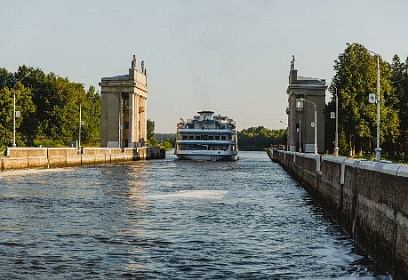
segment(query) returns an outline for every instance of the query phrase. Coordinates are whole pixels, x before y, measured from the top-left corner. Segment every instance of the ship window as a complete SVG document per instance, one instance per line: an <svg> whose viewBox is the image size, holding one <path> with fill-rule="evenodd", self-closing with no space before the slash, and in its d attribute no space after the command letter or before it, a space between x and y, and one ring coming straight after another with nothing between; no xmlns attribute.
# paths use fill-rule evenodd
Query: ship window
<svg viewBox="0 0 408 280"><path fill-rule="evenodd" d="M197 135L195 139L197 140L201 140L201 135Z"/></svg>
<svg viewBox="0 0 408 280"><path fill-rule="evenodd" d="M213 140L215 138L212 136L208 136L209 141L210 140Z"/></svg>
<svg viewBox="0 0 408 280"><path fill-rule="evenodd" d="M194 136L189 136L190 141L191 140L194 140Z"/></svg>
<svg viewBox="0 0 408 280"><path fill-rule="evenodd" d="M226 140L226 136L221 136L221 140Z"/></svg>
<svg viewBox="0 0 408 280"><path fill-rule="evenodd" d="M215 140L219 140L221 138L218 136L219 135L215 136Z"/></svg>

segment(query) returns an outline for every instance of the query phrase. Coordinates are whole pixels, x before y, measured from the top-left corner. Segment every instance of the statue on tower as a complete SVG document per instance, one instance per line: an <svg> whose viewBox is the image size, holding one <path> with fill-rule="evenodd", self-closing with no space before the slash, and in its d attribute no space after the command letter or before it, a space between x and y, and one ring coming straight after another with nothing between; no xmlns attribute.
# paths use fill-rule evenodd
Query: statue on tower
<svg viewBox="0 0 408 280"><path fill-rule="evenodd" d="M292 55L291 68L291 70L294 70L295 59L294 55Z"/></svg>
<svg viewBox="0 0 408 280"><path fill-rule="evenodd" d="M133 55L132 64L131 62L131 67L132 69L136 69L136 59L135 55Z"/></svg>

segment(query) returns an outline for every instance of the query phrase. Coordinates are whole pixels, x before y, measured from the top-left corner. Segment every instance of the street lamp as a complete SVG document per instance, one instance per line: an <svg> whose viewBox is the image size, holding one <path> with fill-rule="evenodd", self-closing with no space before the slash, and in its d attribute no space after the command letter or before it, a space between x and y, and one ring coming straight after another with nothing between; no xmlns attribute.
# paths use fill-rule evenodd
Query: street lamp
<svg viewBox="0 0 408 280"><path fill-rule="evenodd" d="M307 100L303 98L300 99L303 101L305 101L309 103L314 106L314 154L316 154L318 153L317 138L317 107L315 103L311 101Z"/></svg>
<svg viewBox="0 0 408 280"><path fill-rule="evenodd" d="M79 131L78 135L79 133L78 137L79 135L78 142L78 147L80 150L81 146L81 134L82 118L82 113L81 102L79 105Z"/></svg>
<svg viewBox="0 0 408 280"><path fill-rule="evenodd" d="M380 92L380 65L379 54L369 50L366 50L371 53L375 56L377 57L377 79L376 83L377 99L377 140L376 138L377 145L375 149L376 157L376 161L381 161L381 154L382 150L380 146L380 105L381 101Z"/></svg>
<svg viewBox="0 0 408 280"><path fill-rule="evenodd" d="M31 73L27 73L27 74L17 81L15 83L13 89L14 89L13 92L13 147L16 147L16 87L17 83L21 81L29 75Z"/></svg>
<svg viewBox="0 0 408 280"><path fill-rule="evenodd" d="M286 136L287 139L286 144L286 150L289 151L289 138L287 134L287 138ZM280 119L280 123L287 125L287 133L289 134L288 124L284 122L281 120Z"/></svg>
<svg viewBox="0 0 408 280"><path fill-rule="evenodd" d="M17 81L14 85L13 96L13 147L16 147L16 87Z"/></svg>
<svg viewBox="0 0 408 280"><path fill-rule="evenodd" d="M336 86L332 85L331 85L335 90L335 108L336 106L335 113L335 143L334 152L334 156L338 156L339 149L338 142L339 142L338 139L338 91Z"/></svg>

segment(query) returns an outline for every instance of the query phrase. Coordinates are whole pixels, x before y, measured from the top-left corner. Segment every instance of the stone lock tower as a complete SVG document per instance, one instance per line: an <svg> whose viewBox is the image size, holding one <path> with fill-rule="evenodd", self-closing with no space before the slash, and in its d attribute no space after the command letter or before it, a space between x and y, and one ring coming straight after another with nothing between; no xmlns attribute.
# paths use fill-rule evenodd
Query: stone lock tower
<svg viewBox="0 0 408 280"><path fill-rule="evenodd" d="M298 76L294 65L295 60L293 55L292 59L289 77L289 84L287 89L288 103L287 113L288 117L288 126L289 130L288 141L288 150L309 153L324 153L325 143L325 94L327 87L324 79L308 77Z"/></svg>
<svg viewBox="0 0 408 280"><path fill-rule="evenodd" d="M144 147L147 139L147 96L148 92L147 81L147 75L144 61L141 62L141 68L137 69L135 55L133 57L128 75L122 75L111 77L106 77L102 78L100 83L101 89L101 145L104 147Z"/></svg>

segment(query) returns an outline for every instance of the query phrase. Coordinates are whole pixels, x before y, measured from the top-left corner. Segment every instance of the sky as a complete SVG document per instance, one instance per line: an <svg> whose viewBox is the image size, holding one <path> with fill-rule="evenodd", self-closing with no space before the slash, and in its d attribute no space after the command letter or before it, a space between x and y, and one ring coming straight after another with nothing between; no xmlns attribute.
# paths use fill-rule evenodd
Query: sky
<svg viewBox="0 0 408 280"><path fill-rule="evenodd" d="M83 83L87 89L92 85L100 92L100 78L126 74L131 65L132 56L136 54L138 69L143 59L148 75L148 118L155 122L155 132L174 133L180 118L187 119L202 110L211 110L218 114L236 118L238 130L260 126L272 129L286 128L287 87L291 59L295 55L295 65L298 75L325 79L328 84L335 74L333 70L334 62L350 43L360 43L390 63L396 54L404 61L408 55L408 16L408 0L258 0L88 0L16 0L2 2L0 21L0 67L15 73L20 65L26 65L41 69L46 73L52 72L73 82Z"/></svg>

